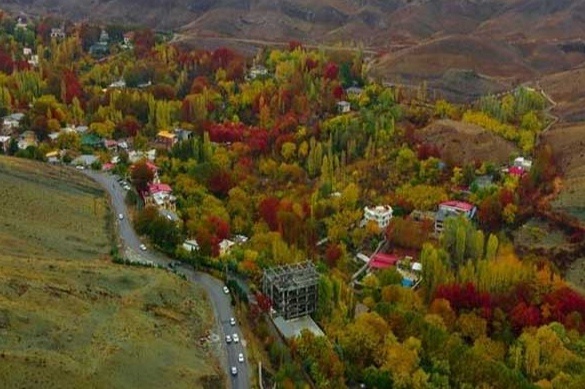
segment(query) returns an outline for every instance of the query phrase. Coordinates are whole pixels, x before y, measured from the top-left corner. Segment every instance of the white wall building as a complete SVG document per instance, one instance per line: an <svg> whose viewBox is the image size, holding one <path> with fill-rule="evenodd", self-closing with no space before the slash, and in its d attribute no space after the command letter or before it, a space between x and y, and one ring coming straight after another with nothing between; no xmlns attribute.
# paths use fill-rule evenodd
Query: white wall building
<svg viewBox="0 0 585 389"><path fill-rule="evenodd" d="M378 224L379 228L383 230L387 228L391 219L393 214L393 210L391 206L387 205L382 205L371 208L364 206L364 225L370 221L374 221Z"/></svg>

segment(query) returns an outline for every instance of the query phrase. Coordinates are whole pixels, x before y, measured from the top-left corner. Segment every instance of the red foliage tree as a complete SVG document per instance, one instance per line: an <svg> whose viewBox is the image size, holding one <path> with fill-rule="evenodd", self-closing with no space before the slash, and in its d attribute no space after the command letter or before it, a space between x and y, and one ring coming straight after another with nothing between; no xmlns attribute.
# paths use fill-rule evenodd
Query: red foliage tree
<svg viewBox="0 0 585 389"><path fill-rule="evenodd" d="M191 85L190 92L192 94L202 93L206 88L209 88L209 83L207 78L203 76L197 76L193 81Z"/></svg>
<svg viewBox="0 0 585 389"><path fill-rule="evenodd" d="M230 228L229 223L217 216L213 215L207 218L207 223L210 228L213 235L220 241L229 237L230 233Z"/></svg>
<svg viewBox="0 0 585 389"><path fill-rule="evenodd" d="M333 62L327 62L329 63L325 64L323 75L324 78L329 80L333 80L337 78L339 71L339 69L338 65Z"/></svg>
<svg viewBox="0 0 585 389"><path fill-rule="evenodd" d="M7 53L2 50L0 50L0 72L7 73L5 74L10 74L13 72L14 68L14 63L11 56Z"/></svg>
<svg viewBox="0 0 585 389"><path fill-rule="evenodd" d="M174 100L176 96L176 92L174 88L170 85L166 84L158 84L149 88L149 92L153 94L154 98L158 100Z"/></svg>
<svg viewBox="0 0 585 389"><path fill-rule="evenodd" d="M135 55L139 58L144 58L151 51L155 44L155 36L152 30L148 29L144 29L135 32L134 39L134 47Z"/></svg>
<svg viewBox="0 0 585 389"><path fill-rule="evenodd" d="M514 329L517 333L521 332L523 328L528 327L536 327L540 326L541 322L541 316L539 308L533 305L527 305L525 302L521 301L514 307L510 313L510 321Z"/></svg>
<svg viewBox="0 0 585 389"><path fill-rule="evenodd" d="M336 85L333 89L332 93L335 99L341 99L344 95L344 91L341 85Z"/></svg>
<svg viewBox="0 0 585 389"><path fill-rule="evenodd" d="M141 126L137 119L133 116L125 116L123 120L117 125L117 129L119 133L120 137L133 137L137 135L141 127Z"/></svg>
<svg viewBox="0 0 585 389"><path fill-rule="evenodd" d="M291 40L290 42L289 40L289 51L293 51L297 49L303 49L302 43L299 41L295 40Z"/></svg>
<svg viewBox="0 0 585 389"><path fill-rule="evenodd" d="M342 252L341 247L337 244L332 243L327 246L325 254L325 258L327 263L330 267L334 267L337 263L337 261L341 258Z"/></svg>
<svg viewBox="0 0 585 389"><path fill-rule="evenodd" d="M496 193L486 197L480 204L478 208L478 218L483 228L488 231L495 231L500 227L502 219L502 206Z"/></svg>
<svg viewBox="0 0 585 389"><path fill-rule="evenodd" d="M65 70L63 73L63 80L65 87L65 92L64 96L66 104L71 104L72 100L76 97L80 100L82 100L83 92L82 86L75 72L71 70Z"/></svg>
<svg viewBox="0 0 585 389"><path fill-rule="evenodd" d="M417 156L420 161L428 159L432 157L436 158L440 158L440 151L436 145L434 145L423 143L418 146L417 151Z"/></svg>
<svg viewBox="0 0 585 389"><path fill-rule="evenodd" d="M211 57L212 61L213 70L216 70L220 68L227 69L230 62L238 57L237 56L234 51L224 47L220 47L213 52Z"/></svg>
<svg viewBox="0 0 585 389"><path fill-rule="evenodd" d="M585 317L585 298L580 295L576 292L568 287L564 287L550 293L543 298L543 302L549 306L550 314L550 320L557 321L563 323L565 323L567 316L573 312L577 312L581 317Z"/></svg>
<svg viewBox="0 0 585 389"><path fill-rule="evenodd" d="M258 206L258 210L261 218L268 224L269 228L273 231L278 231L278 213L280 202L276 197L269 196L263 199Z"/></svg>
<svg viewBox="0 0 585 389"><path fill-rule="evenodd" d="M269 297L263 294L264 293L257 292L255 298L256 296L257 305L262 312L266 313L270 312L270 310L272 306L272 302Z"/></svg>
<svg viewBox="0 0 585 389"><path fill-rule="evenodd" d="M492 298L489 293L481 292L478 291L473 283L469 282L462 285L458 284L440 285L437 289L434 298L442 298L449 301L453 309L458 312L464 310L482 309L484 314L485 313L491 312L492 305Z"/></svg>
<svg viewBox="0 0 585 389"><path fill-rule="evenodd" d="M233 186L233 182L231 176L229 172L222 170L220 170L212 173L207 181L207 186L210 192L211 192L218 197L225 198L230 190Z"/></svg>
<svg viewBox="0 0 585 389"><path fill-rule="evenodd" d="M304 68L306 72L309 72L314 69L318 67L318 61L314 60L311 58L307 58L305 61Z"/></svg>

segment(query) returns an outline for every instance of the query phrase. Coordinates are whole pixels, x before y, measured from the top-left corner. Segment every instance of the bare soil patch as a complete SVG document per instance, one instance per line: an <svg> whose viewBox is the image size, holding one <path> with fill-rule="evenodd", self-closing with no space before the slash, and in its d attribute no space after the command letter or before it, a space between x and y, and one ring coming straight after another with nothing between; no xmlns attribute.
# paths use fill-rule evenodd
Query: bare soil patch
<svg viewBox="0 0 585 389"><path fill-rule="evenodd" d="M435 145L439 148L443 159L452 161L459 165L476 161L487 161L499 164L507 163L511 156L519 150L511 143L477 125L449 120L438 120L417 132L424 142Z"/></svg>

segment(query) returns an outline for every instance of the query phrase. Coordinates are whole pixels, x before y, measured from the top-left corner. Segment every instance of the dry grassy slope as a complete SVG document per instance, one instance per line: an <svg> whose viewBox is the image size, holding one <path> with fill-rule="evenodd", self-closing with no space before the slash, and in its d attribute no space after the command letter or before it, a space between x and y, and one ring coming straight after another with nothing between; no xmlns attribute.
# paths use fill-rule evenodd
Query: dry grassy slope
<svg viewBox="0 0 585 389"><path fill-rule="evenodd" d="M87 177L72 170L22 159L0 157L0 246L4 255L19 257L87 259L93 259L107 254L111 248L107 234L107 205L101 189Z"/></svg>
<svg viewBox="0 0 585 389"><path fill-rule="evenodd" d="M474 162L477 160L484 161L489 161L497 164L501 164L509 162L510 156L518 151L514 145L491 133L479 126L471 124L449 120L439 120L422 129L417 133L425 142L435 145L439 148L442 158L453 161L459 164Z"/></svg>
<svg viewBox="0 0 585 389"><path fill-rule="evenodd" d="M0 386L6 388L158 388L167 386L172 382L172 388L202 388L205 377L215 377L216 388L222 386L211 354L198 345L198 340L212 324L209 313L210 306L202 292L192 284L160 270L122 267L103 261L70 261L29 259L25 260L1 255L0 263Z"/></svg>
<svg viewBox="0 0 585 389"><path fill-rule="evenodd" d="M559 196L552 204L556 209L567 212L585 222L585 112L583 108L585 101L585 67L546 76L539 83L557 104L552 113L560 117L561 122L544 135L543 140L551 145L558 163L563 173L562 187Z"/></svg>
<svg viewBox="0 0 585 389"><path fill-rule="evenodd" d="M102 192L95 183L75 170L57 167L28 160L0 157L0 388L132 388L157 388L173 383L172 387L223 387L222 374L218 372L216 359L199 344L198 340L212 325L211 308L204 294L195 286L161 270L123 267L110 262L106 257L110 247L106 217L108 211Z"/></svg>

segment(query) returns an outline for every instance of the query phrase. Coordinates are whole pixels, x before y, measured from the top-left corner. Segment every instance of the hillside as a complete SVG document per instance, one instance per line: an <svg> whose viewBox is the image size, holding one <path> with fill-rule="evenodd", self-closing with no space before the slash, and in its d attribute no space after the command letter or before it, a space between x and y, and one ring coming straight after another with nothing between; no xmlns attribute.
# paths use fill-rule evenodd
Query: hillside
<svg viewBox="0 0 585 389"><path fill-rule="evenodd" d="M585 32L585 0L507 0L460 1L456 0L358 0L284 0L276 2L267 0L171 0L148 0L139 2L124 0L99 1L89 0L8 0L1 7L15 14L42 15L49 13L63 17L99 23L124 23L180 32L178 40L189 46L210 49L225 46L241 50L252 56L260 46L297 40L308 44L365 48L368 54L377 53L379 58L369 67L372 75L389 81L419 83L424 79L445 97L465 101L483 94L503 91L513 84L541 75L571 69L585 61L585 50L580 40ZM475 72L478 78L471 81L461 76L453 77L453 72ZM485 76L496 78L486 82Z"/></svg>
<svg viewBox="0 0 585 389"><path fill-rule="evenodd" d="M2 387L38 387L47 388L82 387L91 382L93 388L131 387L154 388L173 382L173 387L221 387L222 383L216 360L199 340L212 326L211 308L204 295L196 286L162 270L127 267L113 264L106 257L110 247L108 235L110 230L107 220L108 209L103 194L93 182L75 171L21 159L0 157L1 204L0 209L0 242L2 249L0 256L0 382Z"/></svg>
<svg viewBox="0 0 585 389"><path fill-rule="evenodd" d="M517 148L509 142L477 125L450 120L439 120L420 130L417 134L422 138L425 143L436 145L444 158L459 164L472 163L476 161L488 161L497 164L503 164L508 162L511 154L517 152Z"/></svg>

